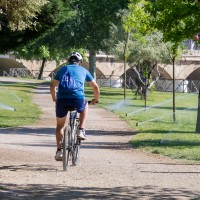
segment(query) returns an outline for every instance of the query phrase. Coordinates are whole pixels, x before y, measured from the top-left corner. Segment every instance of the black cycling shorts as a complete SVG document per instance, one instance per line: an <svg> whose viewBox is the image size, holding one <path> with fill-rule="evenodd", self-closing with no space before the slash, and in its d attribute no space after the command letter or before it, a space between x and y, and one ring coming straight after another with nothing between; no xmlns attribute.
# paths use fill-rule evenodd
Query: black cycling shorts
<svg viewBox="0 0 200 200"><path fill-rule="evenodd" d="M77 109L76 110L80 113L84 111L87 103L87 100L84 99L62 98L56 101L56 117L57 117L61 118L66 116L69 110L68 106L69 107L73 107Z"/></svg>

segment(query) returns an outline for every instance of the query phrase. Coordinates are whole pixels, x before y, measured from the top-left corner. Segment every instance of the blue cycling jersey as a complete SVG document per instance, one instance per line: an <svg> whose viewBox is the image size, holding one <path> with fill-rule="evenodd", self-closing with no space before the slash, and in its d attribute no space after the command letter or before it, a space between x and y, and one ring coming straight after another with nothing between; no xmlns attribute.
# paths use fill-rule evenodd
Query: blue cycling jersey
<svg viewBox="0 0 200 200"><path fill-rule="evenodd" d="M91 74L90 74L88 70L81 66L74 64L70 64L60 68L57 73L54 79L60 81L62 77L66 72L68 70L75 80L76 84L78 87L76 90L70 93L68 93L62 90L58 87L57 98L57 99L66 98L71 98L84 99L85 97L84 89L84 85L85 81L89 82L93 80L93 78Z"/></svg>

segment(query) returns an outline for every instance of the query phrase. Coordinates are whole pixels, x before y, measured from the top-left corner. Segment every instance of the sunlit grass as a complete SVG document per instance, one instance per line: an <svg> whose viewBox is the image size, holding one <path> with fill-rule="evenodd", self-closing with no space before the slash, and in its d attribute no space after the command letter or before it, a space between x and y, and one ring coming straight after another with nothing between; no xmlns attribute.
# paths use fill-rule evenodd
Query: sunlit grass
<svg viewBox="0 0 200 200"><path fill-rule="evenodd" d="M100 106L101 106L117 114L127 121L130 126L133 130L138 132L138 134L134 135L130 141L133 147L157 154L168 156L173 158L189 160L195 162L200 162L200 134L195 134L197 115L198 95L190 93L176 93L176 114L175 112L176 122L173 122L172 97L172 92L153 92L148 95L146 109L144 101L139 97L136 98L134 94L131 90L127 90L126 101L124 101L124 90L121 88L105 88L107 87L101 89L101 93ZM90 90L87 90L89 97L91 94Z"/></svg>
<svg viewBox="0 0 200 200"><path fill-rule="evenodd" d="M33 104L32 99L32 91L36 86L36 84L21 83L17 83L5 82L0 84L0 127L14 127L33 124L34 123L38 120L40 113L40 111L37 105Z"/></svg>

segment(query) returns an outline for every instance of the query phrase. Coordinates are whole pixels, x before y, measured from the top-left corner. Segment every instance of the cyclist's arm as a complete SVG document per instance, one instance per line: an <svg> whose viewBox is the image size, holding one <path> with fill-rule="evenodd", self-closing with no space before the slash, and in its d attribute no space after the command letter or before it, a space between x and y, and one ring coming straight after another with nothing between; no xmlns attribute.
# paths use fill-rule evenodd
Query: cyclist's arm
<svg viewBox="0 0 200 200"><path fill-rule="evenodd" d="M93 90L94 98L94 102L91 102L95 104L96 103L98 103L100 94L99 86L97 84L93 79L92 81L88 82L89 86L91 86Z"/></svg>
<svg viewBox="0 0 200 200"><path fill-rule="evenodd" d="M53 101L56 101L56 88L59 83L59 81L55 79L53 79L50 84L50 90L51 96Z"/></svg>

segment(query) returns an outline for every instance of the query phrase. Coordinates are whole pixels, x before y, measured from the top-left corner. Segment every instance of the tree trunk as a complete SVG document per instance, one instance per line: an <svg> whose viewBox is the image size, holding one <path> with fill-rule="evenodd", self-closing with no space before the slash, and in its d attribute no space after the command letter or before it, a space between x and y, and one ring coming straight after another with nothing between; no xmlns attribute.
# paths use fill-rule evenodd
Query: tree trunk
<svg viewBox="0 0 200 200"><path fill-rule="evenodd" d="M176 121L175 108L175 57L174 55L172 62L173 60L173 121L175 122Z"/></svg>
<svg viewBox="0 0 200 200"><path fill-rule="evenodd" d="M43 79L43 73L46 60L45 56L44 58L43 56L42 62L41 69L40 67L40 72L38 76L38 79L41 80Z"/></svg>
<svg viewBox="0 0 200 200"><path fill-rule="evenodd" d="M126 100L126 83L127 79L126 72L127 56L126 54L127 54L128 47L129 41L130 33L128 30L127 34L126 43L125 42L124 53L124 100Z"/></svg>
<svg viewBox="0 0 200 200"><path fill-rule="evenodd" d="M89 71L96 81L96 51L94 50L90 50L89 53Z"/></svg>
<svg viewBox="0 0 200 200"><path fill-rule="evenodd" d="M198 107L197 116L196 129L196 133L200 133L200 90L199 88L198 102Z"/></svg>

